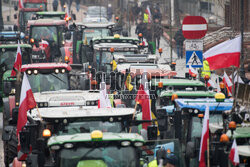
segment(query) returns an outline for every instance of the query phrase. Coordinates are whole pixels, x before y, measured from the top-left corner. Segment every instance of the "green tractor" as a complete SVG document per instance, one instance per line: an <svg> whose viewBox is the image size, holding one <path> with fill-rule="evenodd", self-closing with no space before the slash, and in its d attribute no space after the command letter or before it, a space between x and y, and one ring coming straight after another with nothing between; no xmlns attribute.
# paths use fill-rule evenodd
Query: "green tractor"
<svg viewBox="0 0 250 167"><path fill-rule="evenodd" d="M13 68L14 62L15 62L18 45L16 41L20 39L20 34L16 32L12 32L8 31L9 32L0 32L0 79L1 77L0 84L0 93L1 97L0 101L1 111L2 111L3 102L3 98L8 96L11 91L15 86L15 78L11 78L11 71ZM25 64L29 64L31 63L31 59L30 55L32 50L31 46L28 44L20 44L20 46L22 54L22 63Z"/></svg>
<svg viewBox="0 0 250 167"><path fill-rule="evenodd" d="M75 75L70 73L71 69L69 65L62 63L35 63L33 64L29 64L23 65L21 71L26 72L36 101L38 108L47 108L59 106L63 107L80 105L89 106L97 106L99 95L97 91L81 91L77 85L80 83L74 79ZM3 98L4 105L3 112L3 128L4 130L2 136L4 142L5 162L6 166L11 163L13 159L16 155L16 146L17 142L16 135L16 126L18 114L19 101L20 95L20 85L21 87L20 79L17 78L11 93L7 97ZM6 85L10 85L9 81ZM78 77L82 78L80 75Z"/></svg>

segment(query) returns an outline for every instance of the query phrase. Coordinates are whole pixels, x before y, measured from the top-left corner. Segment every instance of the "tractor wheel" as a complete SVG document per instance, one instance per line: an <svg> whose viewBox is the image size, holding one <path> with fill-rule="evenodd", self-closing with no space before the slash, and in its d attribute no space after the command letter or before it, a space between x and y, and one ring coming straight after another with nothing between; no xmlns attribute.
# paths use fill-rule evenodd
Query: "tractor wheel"
<svg viewBox="0 0 250 167"><path fill-rule="evenodd" d="M4 143L4 158L5 166L8 167L10 163L12 163L13 160L16 156L17 158L17 146L18 142L16 134L16 129L17 128L13 127L12 136L11 134L11 139L9 141L5 142Z"/></svg>
<svg viewBox="0 0 250 167"><path fill-rule="evenodd" d="M76 74L80 71L74 70L71 71L70 82L70 89L73 90L79 90L80 88L80 79L78 75Z"/></svg>

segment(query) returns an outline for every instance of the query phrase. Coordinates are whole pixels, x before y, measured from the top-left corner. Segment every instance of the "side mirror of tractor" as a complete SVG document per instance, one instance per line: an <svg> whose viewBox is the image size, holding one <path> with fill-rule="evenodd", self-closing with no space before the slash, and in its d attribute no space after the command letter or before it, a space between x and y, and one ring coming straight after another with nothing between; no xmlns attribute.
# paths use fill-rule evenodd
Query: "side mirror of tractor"
<svg viewBox="0 0 250 167"><path fill-rule="evenodd" d="M17 19L17 14L14 14L14 19Z"/></svg>
<svg viewBox="0 0 250 167"><path fill-rule="evenodd" d="M158 130L156 125L151 125L147 127L147 132L148 140L157 140L157 134Z"/></svg>
<svg viewBox="0 0 250 167"><path fill-rule="evenodd" d="M21 150L23 153L29 153L30 151L30 135L31 135L29 131L30 130L21 130L23 131L19 132L20 136L20 140Z"/></svg>
<svg viewBox="0 0 250 167"><path fill-rule="evenodd" d="M18 10L18 6L15 5L14 8L15 12L16 11Z"/></svg>
<svg viewBox="0 0 250 167"><path fill-rule="evenodd" d="M17 124L18 116L18 112L19 108L17 107L16 107L12 109L12 115L11 124L16 125Z"/></svg>
<svg viewBox="0 0 250 167"><path fill-rule="evenodd" d="M3 81L3 90L5 95L9 95L11 91L12 87L12 85L10 81Z"/></svg>
<svg viewBox="0 0 250 167"><path fill-rule="evenodd" d="M83 90L90 90L90 80L87 76L86 74L81 76L80 77L80 89Z"/></svg>

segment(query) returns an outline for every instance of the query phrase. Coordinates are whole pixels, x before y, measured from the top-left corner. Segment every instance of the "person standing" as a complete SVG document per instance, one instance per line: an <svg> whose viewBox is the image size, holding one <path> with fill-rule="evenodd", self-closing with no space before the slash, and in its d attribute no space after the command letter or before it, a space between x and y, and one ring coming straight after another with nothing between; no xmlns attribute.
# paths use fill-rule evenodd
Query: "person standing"
<svg viewBox="0 0 250 167"><path fill-rule="evenodd" d="M76 9L78 13L80 9L80 0L76 0Z"/></svg>
<svg viewBox="0 0 250 167"><path fill-rule="evenodd" d="M163 29L161 24L159 18L155 18L154 23L154 37L155 39L154 40L156 44L156 48L159 49L160 45L160 39L163 34Z"/></svg>
<svg viewBox="0 0 250 167"><path fill-rule="evenodd" d="M62 11L65 11L64 4L65 6L65 0L60 0L60 3Z"/></svg>
<svg viewBox="0 0 250 167"><path fill-rule="evenodd" d="M111 4L108 4L107 14L108 18L108 21L111 21L113 13L112 6Z"/></svg>
<svg viewBox="0 0 250 167"><path fill-rule="evenodd" d="M144 23L143 22L142 18L141 17L138 21L138 25L137 25L135 30L135 34L139 35L139 33L143 33L141 34L145 35L145 28L146 28Z"/></svg>
<svg viewBox="0 0 250 167"><path fill-rule="evenodd" d="M183 57L183 43L185 39L182 32L182 29L179 29L176 33L174 37L174 39L176 43L176 51L179 59L182 59Z"/></svg>
<svg viewBox="0 0 250 167"><path fill-rule="evenodd" d="M53 4L52 2L53 7L53 11L57 11L58 5L58 0L53 0Z"/></svg>

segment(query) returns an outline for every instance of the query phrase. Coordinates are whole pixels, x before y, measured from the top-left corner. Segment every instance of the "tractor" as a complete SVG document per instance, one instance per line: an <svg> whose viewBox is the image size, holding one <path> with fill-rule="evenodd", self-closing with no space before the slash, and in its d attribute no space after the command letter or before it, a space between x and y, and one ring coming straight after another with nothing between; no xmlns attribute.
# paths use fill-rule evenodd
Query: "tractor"
<svg viewBox="0 0 250 167"><path fill-rule="evenodd" d="M96 106L98 101L99 95L98 91L83 91L79 90L79 83L81 76L70 75L71 68L69 65L62 63L35 63L33 64L29 64L23 65L21 71L26 73L28 77L38 108L48 107L63 106L85 105L90 106ZM3 127L4 129L3 136L9 136L4 139L5 161L5 165L9 164L12 160L16 153L15 149L9 149L17 146L13 144L17 142L15 134L16 134L15 129L18 111L20 94L20 75L17 75L17 79L13 89L9 92L7 97L3 98L4 105L3 112ZM6 82L7 88L12 86L10 82ZM78 77L79 81L75 78Z"/></svg>
<svg viewBox="0 0 250 167"><path fill-rule="evenodd" d="M32 45L33 49L32 59L36 62L59 62L59 61L62 57L62 50L67 49L63 47L65 46L64 38L64 34L67 30L66 24L68 23L64 20L41 19L40 19L36 20L32 20L28 21L28 32L25 34L29 34L29 43Z"/></svg>

